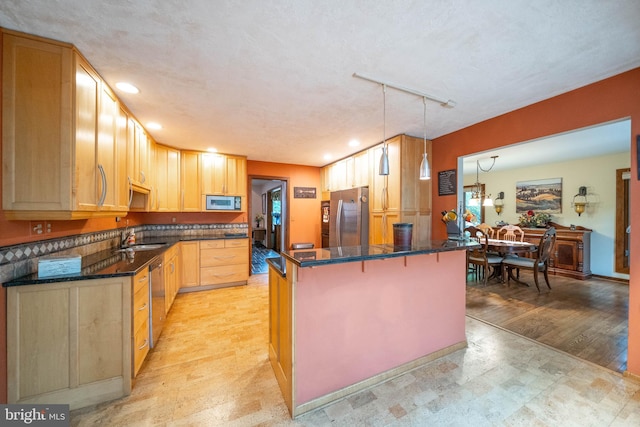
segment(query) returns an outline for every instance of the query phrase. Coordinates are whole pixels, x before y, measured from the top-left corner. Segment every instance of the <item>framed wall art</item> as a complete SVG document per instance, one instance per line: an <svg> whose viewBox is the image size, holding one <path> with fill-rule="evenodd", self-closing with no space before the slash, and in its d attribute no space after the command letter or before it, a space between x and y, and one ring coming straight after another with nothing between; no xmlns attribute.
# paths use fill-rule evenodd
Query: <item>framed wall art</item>
<svg viewBox="0 0 640 427"><path fill-rule="evenodd" d="M557 214L562 212L562 178L551 178L538 180L520 181L516 183L516 213L525 213L531 210L537 213Z"/></svg>

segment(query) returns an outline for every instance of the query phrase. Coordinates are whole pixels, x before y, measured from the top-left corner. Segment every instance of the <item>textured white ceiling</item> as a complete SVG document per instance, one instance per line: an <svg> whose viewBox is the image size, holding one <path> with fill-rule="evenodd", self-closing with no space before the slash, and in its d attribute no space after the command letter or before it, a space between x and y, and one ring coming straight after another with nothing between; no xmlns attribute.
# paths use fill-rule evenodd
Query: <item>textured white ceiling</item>
<svg viewBox="0 0 640 427"><path fill-rule="evenodd" d="M142 89L139 95L118 94L142 122L159 121L165 128L151 132L156 141L177 147L202 150L213 146L222 152L247 155L249 159L320 166L330 162L322 157L330 152L335 160L383 140L381 86L352 77L354 71L457 102L452 110L428 103L427 136L434 138L567 91L640 66L640 2L636 0L491 0L414 1L286 0L112 0L3 0L0 4L0 26L74 43L113 88L117 81L128 80ZM387 93L386 137L399 133L423 136L422 99L389 89ZM346 146L354 138L362 141L359 149Z"/></svg>

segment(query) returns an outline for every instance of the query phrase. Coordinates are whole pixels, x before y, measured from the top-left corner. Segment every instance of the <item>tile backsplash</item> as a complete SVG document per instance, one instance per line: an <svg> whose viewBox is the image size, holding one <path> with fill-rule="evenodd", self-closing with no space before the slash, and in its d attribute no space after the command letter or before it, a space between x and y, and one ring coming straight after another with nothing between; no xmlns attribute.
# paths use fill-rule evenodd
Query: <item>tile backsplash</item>
<svg viewBox="0 0 640 427"><path fill-rule="evenodd" d="M125 228L115 229L26 243L22 244L0 247L0 283L8 281L31 273L36 270L39 257L54 254L74 254L84 256L112 248L119 248ZM223 237L225 233L248 233L248 223L233 223L231 224L191 224L143 225L132 227L138 239L164 237L162 236L185 237L213 237L218 236Z"/></svg>

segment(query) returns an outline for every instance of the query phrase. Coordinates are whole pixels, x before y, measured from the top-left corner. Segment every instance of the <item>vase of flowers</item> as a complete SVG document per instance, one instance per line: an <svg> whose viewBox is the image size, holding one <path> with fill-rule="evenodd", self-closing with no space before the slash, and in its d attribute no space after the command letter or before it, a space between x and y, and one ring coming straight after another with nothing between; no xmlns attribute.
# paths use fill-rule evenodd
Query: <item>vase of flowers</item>
<svg viewBox="0 0 640 427"><path fill-rule="evenodd" d="M262 222L264 218L262 214L260 213L258 213L255 217L256 224L256 228L260 228L261 222Z"/></svg>
<svg viewBox="0 0 640 427"><path fill-rule="evenodd" d="M548 223L551 219L550 215L546 213L536 213L530 209L529 211L519 216L519 222L520 226L524 227L533 228L542 228L546 227Z"/></svg>

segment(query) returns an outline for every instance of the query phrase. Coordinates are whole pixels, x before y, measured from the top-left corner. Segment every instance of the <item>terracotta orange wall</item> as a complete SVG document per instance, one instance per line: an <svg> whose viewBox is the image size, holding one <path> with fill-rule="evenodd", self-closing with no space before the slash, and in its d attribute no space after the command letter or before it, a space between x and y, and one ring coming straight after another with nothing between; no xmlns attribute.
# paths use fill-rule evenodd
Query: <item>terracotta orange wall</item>
<svg viewBox="0 0 640 427"><path fill-rule="evenodd" d="M287 243L288 247L291 242L313 242L316 248L321 246L320 213L321 192L320 187L320 168L316 167L256 161L247 161L247 169L249 177L260 178L287 178L289 183L288 193L289 211L289 239ZM293 187L316 187L317 199L293 198Z"/></svg>
<svg viewBox="0 0 640 427"><path fill-rule="evenodd" d="M631 221L634 232L631 236L631 254L640 254L640 184L637 174L636 135L640 135L640 67L621 74L488 120L436 139L432 143L434 179L432 184L434 213L455 208L457 201L456 196L437 196L437 172L457 168L458 157L499 147L624 118L631 118L631 133L630 137L632 178L631 183ZM640 377L640 256L631 257L630 278L628 372ZM434 238L446 238L446 231L438 215L434 215L432 226Z"/></svg>

